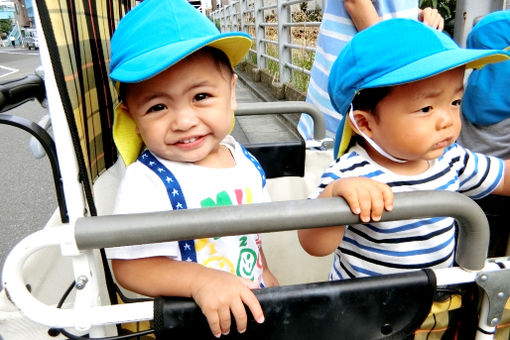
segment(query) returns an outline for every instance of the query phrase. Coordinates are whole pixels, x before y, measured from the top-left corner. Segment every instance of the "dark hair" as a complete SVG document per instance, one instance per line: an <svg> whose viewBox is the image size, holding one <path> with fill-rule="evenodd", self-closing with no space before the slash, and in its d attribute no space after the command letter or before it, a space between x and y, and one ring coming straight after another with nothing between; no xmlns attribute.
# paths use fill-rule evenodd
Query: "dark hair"
<svg viewBox="0 0 510 340"><path fill-rule="evenodd" d="M119 83L118 90L118 98L120 102L124 102L125 103L126 90L126 86L125 83Z"/></svg>
<svg viewBox="0 0 510 340"><path fill-rule="evenodd" d="M224 66L231 74L234 72L232 67L230 61L224 52L216 48L208 46L206 46L196 51L189 56L199 53L202 53L210 55L212 57L218 68L220 71ZM119 88L119 100L125 102L126 96L126 83L120 83Z"/></svg>
<svg viewBox="0 0 510 340"><path fill-rule="evenodd" d="M391 87L380 87L378 88L373 88L363 89L357 92L354 97L352 101L353 110L360 110L368 112L373 115L375 114L375 109L377 105L390 91ZM358 141L363 141L362 137L357 135L353 135L349 142L348 149L352 146Z"/></svg>
<svg viewBox="0 0 510 340"><path fill-rule="evenodd" d="M213 47L207 46L205 46L195 53L202 51L205 53L209 54L213 59L217 65L218 67L225 66L230 72L234 72L231 64L230 61L227 56L223 51Z"/></svg>
<svg viewBox="0 0 510 340"><path fill-rule="evenodd" d="M391 87L380 87L376 88L363 89L358 92L353 99L352 103L353 107L353 110L361 110L371 112L373 114L377 105L390 91Z"/></svg>

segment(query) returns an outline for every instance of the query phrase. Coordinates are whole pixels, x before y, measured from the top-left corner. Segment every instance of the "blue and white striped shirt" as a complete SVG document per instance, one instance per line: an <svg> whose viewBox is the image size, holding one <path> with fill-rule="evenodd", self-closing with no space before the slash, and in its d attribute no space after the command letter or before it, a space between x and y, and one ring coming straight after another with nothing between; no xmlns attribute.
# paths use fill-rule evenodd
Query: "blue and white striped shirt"
<svg viewBox="0 0 510 340"><path fill-rule="evenodd" d="M455 220L449 217L436 217L432 218L387 222L359 224L347 226L342 242L335 252L334 261L330 274L331 280L396 273L408 270L424 268L442 268L452 266L454 260L455 240ZM322 176L319 192L323 190L329 183L339 178L364 176L388 184L395 193L399 192L423 190L442 190L457 191L475 199L488 195L497 187L503 177L505 166L501 159L472 152L455 143L447 148L441 157L431 163L429 169L422 174L410 176L396 174L380 166L371 159L363 148L356 143L348 152L332 163Z"/></svg>
<svg viewBox="0 0 510 340"><path fill-rule="evenodd" d="M342 117L332 106L328 93L328 79L331 68L338 55L347 43L358 32L355 27L343 5L343 0L332 0L327 2L319 32L314 62L312 66L311 74L306 101L315 105L323 114L326 124L326 136L334 138L337 128ZM382 19L386 19L394 17L401 17L414 19L418 18L418 0L374 0L373 4L379 15ZM313 119L308 115L303 113L298 125L298 129L305 140L313 139Z"/></svg>

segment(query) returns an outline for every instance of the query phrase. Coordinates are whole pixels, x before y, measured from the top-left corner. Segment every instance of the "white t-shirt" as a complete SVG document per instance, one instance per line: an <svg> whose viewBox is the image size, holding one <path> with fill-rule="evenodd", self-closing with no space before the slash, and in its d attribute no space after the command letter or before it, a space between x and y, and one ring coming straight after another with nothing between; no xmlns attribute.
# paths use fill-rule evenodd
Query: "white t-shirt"
<svg viewBox="0 0 510 340"><path fill-rule="evenodd" d="M173 210L168 194L183 195L188 209L216 206L235 205L268 202L269 196L265 187L265 179L256 165L248 156L240 145L231 136L227 136L222 142L231 152L236 163L234 167L217 169L198 166L190 163L173 162L155 157L158 161L171 171L179 183L182 192L167 192L167 188L159 176L139 160L129 166L120 184L114 210L114 214L123 214ZM260 257L260 235L244 235L192 240L186 244L175 242L128 246L106 249L107 257L111 259L131 259L160 256L166 256L176 260L189 261L188 250L193 253L197 261L205 266L222 270L261 283L262 265Z"/></svg>

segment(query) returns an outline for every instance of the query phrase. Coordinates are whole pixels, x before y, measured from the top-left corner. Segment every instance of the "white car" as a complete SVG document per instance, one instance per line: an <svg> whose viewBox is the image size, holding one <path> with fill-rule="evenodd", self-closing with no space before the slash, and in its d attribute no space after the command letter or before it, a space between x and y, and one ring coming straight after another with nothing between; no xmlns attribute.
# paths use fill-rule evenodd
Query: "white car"
<svg viewBox="0 0 510 340"><path fill-rule="evenodd" d="M39 49L39 43L37 33L38 32L34 29L27 29L25 32L24 42L24 46L30 50L33 48L35 49Z"/></svg>

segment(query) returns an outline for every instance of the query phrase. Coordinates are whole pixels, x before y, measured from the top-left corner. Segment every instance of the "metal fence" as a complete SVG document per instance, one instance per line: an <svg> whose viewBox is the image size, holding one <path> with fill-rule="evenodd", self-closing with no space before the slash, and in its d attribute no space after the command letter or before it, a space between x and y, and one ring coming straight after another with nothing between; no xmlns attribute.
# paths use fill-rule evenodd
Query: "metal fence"
<svg viewBox="0 0 510 340"><path fill-rule="evenodd" d="M306 1L300 0L237 0L214 11L210 15L212 20L217 24L222 32L241 31L248 33L253 37L254 41L249 58L261 69L268 69L278 82L287 83L302 80L306 88L315 52L316 41L321 19L321 11L315 0Z"/></svg>
<svg viewBox="0 0 510 340"><path fill-rule="evenodd" d="M267 69L274 76L274 80L281 83L287 83L291 82L299 88L305 91L308 84L311 66L314 58L317 35L322 17L321 7L324 8L325 0L234 0L212 12L210 16L222 32L241 31L248 33L255 39L250 54L251 61L256 64L259 69ZM503 9L510 9L510 0L456 0L456 13L463 13L455 17L455 31L454 38L460 45L464 47L466 37L472 27L473 19L477 17L481 17L492 11Z"/></svg>

